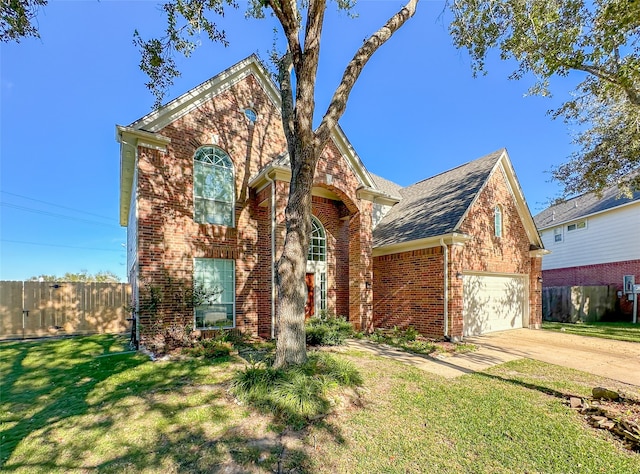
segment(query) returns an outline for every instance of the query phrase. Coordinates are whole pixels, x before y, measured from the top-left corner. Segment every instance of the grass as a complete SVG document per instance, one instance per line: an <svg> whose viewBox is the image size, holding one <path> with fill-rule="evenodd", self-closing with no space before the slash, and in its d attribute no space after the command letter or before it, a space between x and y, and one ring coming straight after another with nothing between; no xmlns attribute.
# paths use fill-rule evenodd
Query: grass
<svg viewBox="0 0 640 474"><path fill-rule="evenodd" d="M572 334L618 340L632 342L640 342L640 323L636 324L628 322L604 322L582 323L569 323L543 322L542 328L547 330L560 331Z"/></svg>
<svg viewBox="0 0 640 474"><path fill-rule="evenodd" d="M253 374L260 380L268 371L257 363L246 366L237 355L223 361L198 358L152 362L142 355L127 352L122 340L112 336L95 336L72 339L0 344L0 471L24 473L55 472L235 472L264 473L277 471L279 458L286 451L282 469L308 473L529 472L562 473L617 473L640 472L640 455L625 451L605 432L593 430L562 402L564 394L588 395L594 385L602 385L625 392L626 387L583 373L525 359L449 381L400 363L354 351L327 357L324 352L312 355L309 366L298 370L315 376L321 393L337 383L348 386L364 383L357 399L328 399L322 410L338 410L314 421L299 433L286 427L277 409L248 400L240 404L228 393L237 372L246 373L252 368L264 371ZM291 399L291 394L319 388L302 383L295 372L268 377L296 388L280 397L293 406L308 397Z"/></svg>

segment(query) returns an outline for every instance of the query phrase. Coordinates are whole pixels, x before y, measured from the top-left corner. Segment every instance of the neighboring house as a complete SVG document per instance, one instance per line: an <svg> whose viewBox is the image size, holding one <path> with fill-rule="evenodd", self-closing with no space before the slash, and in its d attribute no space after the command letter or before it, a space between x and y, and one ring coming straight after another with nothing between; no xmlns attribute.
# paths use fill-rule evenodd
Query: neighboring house
<svg viewBox="0 0 640 474"><path fill-rule="evenodd" d="M591 193L582 195L552 206L536 215L534 219L542 237L545 247L553 252L543 261L543 287L578 286L615 286L618 290L622 290L624 275L634 275L636 283L640 283L640 192L636 192L630 197L621 196L616 186L612 186L604 191L601 197ZM626 295L620 299L621 309L624 313L631 313L631 305Z"/></svg>
<svg viewBox="0 0 640 474"><path fill-rule="evenodd" d="M142 344L168 326L189 327L204 331L232 327L267 338L275 335L275 302L274 265L281 251L285 235L284 213L291 174L281 120L279 91L255 56L251 56L128 126L117 126L117 138L121 145L120 222L128 228L128 271L138 312ZM327 312L348 317L356 329L370 331L376 326L412 326L433 337L453 337L515 327L538 327L541 319L539 278L542 246L505 149L407 188L370 174L338 125L318 162L313 189L313 218L306 279L308 291L307 316ZM198 302L194 311L188 289L196 287L215 289L217 294Z"/></svg>

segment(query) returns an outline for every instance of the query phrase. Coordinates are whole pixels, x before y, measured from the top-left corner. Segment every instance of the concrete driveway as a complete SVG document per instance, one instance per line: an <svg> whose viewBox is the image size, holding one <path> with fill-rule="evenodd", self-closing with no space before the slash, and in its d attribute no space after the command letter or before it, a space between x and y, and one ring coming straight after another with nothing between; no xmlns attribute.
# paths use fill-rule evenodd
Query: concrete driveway
<svg viewBox="0 0 640 474"><path fill-rule="evenodd" d="M640 386L640 343L634 343L541 330L520 329L493 333L481 336L465 338L465 342L476 344L483 350L488 350L494 353L502 353L506 358L515 357L528 358L575 369L612 379L629 384Z"/></svg>

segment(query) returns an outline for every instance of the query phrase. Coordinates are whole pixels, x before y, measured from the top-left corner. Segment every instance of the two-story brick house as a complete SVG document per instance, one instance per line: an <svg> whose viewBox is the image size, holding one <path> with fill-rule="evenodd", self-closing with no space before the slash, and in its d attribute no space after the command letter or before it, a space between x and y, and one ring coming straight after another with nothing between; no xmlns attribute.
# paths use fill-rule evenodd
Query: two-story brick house
<svg viewBox="0 0 640 474"><path fill-rule="evenodd" d="M284 241L284 212L291 175L281 121L279 91L257 58L253 55L128 126L117 126L117 138L121 145L121 183L120 222L128 228L128 272L139 314L142 343L162 326L189 326L203 331L231 327L268 338L274 335L275 301L274 268ZM376 325L412 325L429 336L459 336L500 329L505 325L482 325L481 318L492 312L484 299L463 297L488 285L511 291L511 327L538 326L540 318L538 279L542 246L505 149L452 171L447 180L458 192L436 187L424 195L422 182L404 189L369 173L340 127L336 127L317 167L313 191L313 223L306 277L309 294L307 316L323 311L348 317L356 328L370 330ZM185 290L197 285L217 291L210 301L198 301L195 309L185 301ZM419 278L427 281L421 287L394 293L387 282L390 277L412 286ZM437 216L448 216L446 225L427 225L434 198L438 205ZM403 224L413 218L414 228L429 227L428 233L417 230L405 235ZM406 272L399 262L429 269L421 273ZM491 277L512 278L493 281Z"/></svg>

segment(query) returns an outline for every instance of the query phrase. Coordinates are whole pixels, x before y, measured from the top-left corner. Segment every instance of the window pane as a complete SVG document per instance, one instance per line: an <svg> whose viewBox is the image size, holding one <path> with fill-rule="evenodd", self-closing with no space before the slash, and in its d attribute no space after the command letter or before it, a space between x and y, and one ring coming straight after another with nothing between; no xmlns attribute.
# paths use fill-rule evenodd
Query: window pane
<svg viewBox="0 0 640 474"><path fill-rule="evenodd" d="M195 258L194 263L194 283L203 287L204 291L210 298L195 308L195 320L197 328L211 328L234 327L235 276L235 261L226 259L213 259Z"/></svg>
<svg viewBox="0 0 640 474"><path fill-rule="evenodd" d="M194 158L194 218L196 222L232 226L234 221L235 185L231 160L225 152L215 147L206 147L198 150Z"/></svg>

